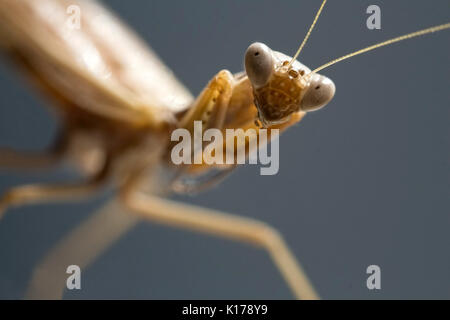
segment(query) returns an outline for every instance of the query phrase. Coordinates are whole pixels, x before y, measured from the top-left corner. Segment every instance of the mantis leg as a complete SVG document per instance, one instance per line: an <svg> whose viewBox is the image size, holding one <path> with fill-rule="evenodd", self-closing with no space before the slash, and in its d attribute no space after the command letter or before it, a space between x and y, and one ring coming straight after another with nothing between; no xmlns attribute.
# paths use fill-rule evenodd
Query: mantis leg
<svg viewBox="0 0 450 320"><path fill-rule="evenodd" d="M139 174L137 174L123 187L121 195L123 201L128 209L146 219L168 225L204 232L244 242L248 242L261 247L269 253L296 297L304 299L318 299L317 295L302 269L278 232L262 222L202 208L187 206L156 197L151 197L136 193L135 183ZM63 268L72 263L76 263L82 268L86 267L102 252L139 221L132 216L124 214L119 215L117 203L114 207L107 206L84 223L68 236L48 254L35 270L27 296L29 298L56 298L62 296L66 275ZM203 128L222 128L231 96L233 85L233 76L227 71L221 71L211 81L187 113L181 120L179 126L193 131L193 120L201 120L204 124ZM98 231L106 229L100 236ZM111 226L110 222L119 221Z"/></svg>
<svg viewBox="0 0 450 320"><path fill-rule="evenodd" d="M75 264L83 270L93 262L100 254L106 250L123 235L133 228L140 220L134 215L129 214L122 209L120 204L116 200L112 200L96 212L62 239L56 246L52 248L33 270L32 277L25 296L26 299L61 299L63 295L67 277L66 268L70 265Z"/></svg>
<svg viewBox="0 0 450 320"><path fill-rule="evenodd" d="M99 189L105 182L107 175L107 166L104 167L100 173L88 180L79 183L69 184L33 184L20 186L12 188L4 193L0 198L0 219L7 209L12 206L19 206L27 204L37 203L60 200L64 200L88 196Z"/></svg>
<svg viewBox="0 0 450 320"><path fill-rule="evenodd" d="M211 234L253 244L265 249L270 255L296 297L303 299L318 299L318 296L301 267L287 246L279 232L262 222L212 210L178 203L157 197L148 196L135 191L139 176L138 172L124 186L121 193L121 198L125 208L115 201L105 206L67 236L54 248L50 252L35 269L26 297L30 298L49 299L61 298L64 290L66 276L65 269L69 265L75 263L83 269L93 262L96 258L136 224L140 218L167 225Z"/></svg>
<svg viewBox="0 0 450 320"><path fill-rule="evenodd" d="M0 148L0 169L17 169L21 170L26 169L31 169L36 170L50 167L58 163L64 155L67 145L67 141L64 134L62 139L58 140L56 144L47 151L37 152L16 151L9 148Z"/></svg>
<svg viewBox="0 0 450 320"><path fill-rule="evenodd" d="M222 70L210 81L189 110L180 121L179 126L194 132L194 121L202 121L202 131L212 128L223 130L233 90L234 82L234 76L227 70ZM188 185L183 181L179 181L173 185L173 190L182 193L195 193L208 188L222 181L236 166L222 168L216 175L205 180L199 179L193 179L194 183ZM194 156L202 151L203 145L199 148L192 150L192 155ZM196 171L201 171L208 166L200 165L196 167ZM185 174L184 170L180 170L180 175Z"/></svg>
<svg viewBox="0 0 450 320"><path fill-rule="evenodd" d="M234 79L233 75L227 70L222 70L211 80L196 100L193 105L180 121L179 126L192 131L194 121L202 121L204 125L203 129L212 128L222 129L228 107L231 98Z"/></svg>
<svg viewBox="0 0 450 320"><path fill-rule="evenodd" d="M60 154L52 151L40 153L21 152L5 148L0 150L0 168L15 169L40 169L49 167L57 163L60 159Z"/></svg>
<svg viewBox="0 0 450 320"><path fill-rule="evenodd" d="M252 219L241 217L204 208L182 204L156 197L152 197L138 193L131 192L125 194L123 198L127 207L143 218L166 225L197 231L208 233L216 236L230 238L238 241L250 243L261 247L268 252L295 296L300 299L318 299L318 296L301 267L277 230L263 222Z"/></svg>
<svg viewBox="0 0 450 320"><path fill-rule="evenodd" d="M185 205L157 198L135 195L126 200L127 207L144 219L163 224L207 233L257 245L267 250L297 298L304 299L318 299L318 296L302 269L278 232L271 227L259 221L231 215L208 209ZM29 299L58 299L62 297L64 290L67 276L66 267L72 264L76 264L84 271L100 254L106 250L123 235L134 227L141 220L136 216L123 211L119 203L113 201L101 209L69 234L49 252L33 271L32 278L25 297Z"/></svg>

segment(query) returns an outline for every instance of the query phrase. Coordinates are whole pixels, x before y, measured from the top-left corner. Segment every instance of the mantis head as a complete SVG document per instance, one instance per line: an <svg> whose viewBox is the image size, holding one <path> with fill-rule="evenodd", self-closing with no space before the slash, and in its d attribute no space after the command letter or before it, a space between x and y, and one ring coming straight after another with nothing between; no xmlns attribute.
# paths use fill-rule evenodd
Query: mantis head
<svg viewBox="0 0 450 320"><path fill-rule="evenodd" d="M317 110L325 106L333 97L335 93L335 85L329 78L315 73L311 73L311 70L297 61L279 52L273 51L263 43L253 43L248 48L245 54L245 70L253 88L255 103L258 110L259 118L264 126L269 126L282 123L287 122L292 114L298 112L307 112Z"/></svg>
<svg viewBox="0 0 450 320"><path fill-rule="evenodd" d="M264 126L286 123L293 113L314 111L323 107L333 98L335 91L335 85L330 79L317 73L317 72L342 61L363 53L404 40L446 29L450 29L450 22L420 30L390 39L344 55L320 66L312 71L296 60L307 41L322 11L327 0L323 0L309 29L302 43L293 58L272 50L262 43L254 43L248 47L245 56L245 69L253 88L255 104L258 110L259 118Z"/></svg>

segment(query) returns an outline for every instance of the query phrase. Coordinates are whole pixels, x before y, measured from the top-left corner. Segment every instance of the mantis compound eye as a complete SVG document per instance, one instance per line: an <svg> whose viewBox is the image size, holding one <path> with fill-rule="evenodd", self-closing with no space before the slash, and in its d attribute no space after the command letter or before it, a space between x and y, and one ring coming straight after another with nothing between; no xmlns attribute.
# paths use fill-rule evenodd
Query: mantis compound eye
<svg viewBox="0 0 450 320"><path fill-rule="evenodd" d="M245 54L245 69L248 76L254 88L257 89L265 85L268 81L273 72L274 68L274 62L271 50L266 44L256 42L250 45L247 50Z"/></svg>
<svg viewBox="0 0 450 320"><path fill-rule="evenodd" d="M313 111L317 110L321 108L331 101L335 93L335 86L332 80L324 76L315 73L309 83L309 86L303 97L301 105L301 109L306 112Z"/></svg>

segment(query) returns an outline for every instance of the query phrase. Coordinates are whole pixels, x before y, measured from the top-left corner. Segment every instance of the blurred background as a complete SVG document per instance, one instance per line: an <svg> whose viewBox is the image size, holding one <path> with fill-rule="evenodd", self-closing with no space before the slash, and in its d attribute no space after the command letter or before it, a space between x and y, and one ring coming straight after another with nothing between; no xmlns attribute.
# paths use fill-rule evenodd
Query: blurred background
<svg viewBox="0 0 450 320"><path fill-rule="evenodd" d="M322 72L336 83L337 92L333 101L324 109L307 115L299 124L282 135L280 142L280 172L273 176L260 176L258 166L249 165L240 168L218 187L194 197L176 196L179 200L263 220L278 228L300 261L322 297L328 299L385 299L450 298L449 138L449 30L383 48L338 64ZM266 253L259 249L231 241L142 222L117 242L87 269L82 271L82 289L64 293L66 299L120 298L169 299L291 299L292 295ZM143 37L189 89L196 95L218 70L225 68L233 72L241 71L244 51L251 42L260 41L279 51L292 55L300 44L320 4L319 0L277 1L111 1L104 1ZM349 52L392 37L449 21L450 7L448 0L422 1L342 1L329 1L299 60L312 68ZM112 195L106 193L80 203L35 205L10 210L0 224L0 299L16 299L23 297L34 266L58 240L103 204ZM39 150L49 146L59 125L38 95L29 89L11 66L3 58L0 64L0 145L26 150ZM0 192L26 182L67 180L76 175L63 167L49 172L26 174L1 171L0 176ZM373 263L381 267L381 290L368 290L366 268ZM371 3L381 7L381 30L368 30L366 9Z"/></svg>

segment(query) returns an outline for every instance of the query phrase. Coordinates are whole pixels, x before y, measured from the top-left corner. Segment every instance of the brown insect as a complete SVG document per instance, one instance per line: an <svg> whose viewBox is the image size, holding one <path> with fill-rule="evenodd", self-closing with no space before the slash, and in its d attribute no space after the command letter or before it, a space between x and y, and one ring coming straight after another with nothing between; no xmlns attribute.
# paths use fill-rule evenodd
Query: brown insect
<svg viewBox="0 0 450 320"><path fill-rule="evenodd" d="M284 130L302 119L306 113L323 107L333 98L335 87L332 81L317 73L323 68L347 58L397 41L448 28L449 23L408 34L346 55L312 71L296 60L314 25L326 1L322 5L304 41L293 58L275 51L260 43L251 44L245 55L245 72L234 75L225 69L218 73L195 100L153 53L113 15L93 1L40 0L3 0L0 6L0 43L4 50L29 77L32 83L52 101L64 124L63 132L53 148L42 154L23 154L9 150L1 151L1 167L39 168L52 165L64 158L73 159L87 179L78 183L49 185L37 184L15 187L5 193L0 199L0 214L9 207L45 201L69 199L90 195L111 182L118 190L118 202L113 202L77 229L52 251L36 270L27 297L56 297L61 296L65 281L57 278L66 276L63 270L70 258L82 267L86 266L105 248L138 221L131 216L123 216L117 209L122 206L144 219L252 243L267 250L297 298L314 299L318 296L279 233L263 222L201 208L179 204L162 198L173 192L188 192L200 190L220 181L235 166L206 164L174 165L170 157L173 144L170 137L174 129L183 128L193 133L195 121L202 121L205 130L215 128L223 132L227 129L252 129L259 133L264 128ZM67 26L67 8L74 5L81 11L81 29ZM117 221L114 226L97 235L105 219ZM250 142L248 138L235 147L250 152ZM230 141L224 141L224 150ZM113 29L114 37L108 36Z"/></svg>

